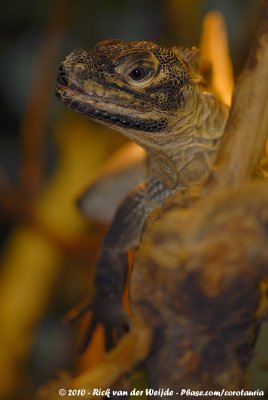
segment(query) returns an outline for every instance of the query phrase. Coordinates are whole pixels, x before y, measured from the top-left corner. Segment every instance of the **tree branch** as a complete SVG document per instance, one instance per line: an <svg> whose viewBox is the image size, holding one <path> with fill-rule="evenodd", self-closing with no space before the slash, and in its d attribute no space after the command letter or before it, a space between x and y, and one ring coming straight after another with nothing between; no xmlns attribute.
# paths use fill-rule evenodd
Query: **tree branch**
<svg viewBox="0 0 268 400"><path fill-rule="evenodd" d="M268 63L268 1L264 0L262 6L258 30L249 56L244 69L238 80L234 93L232 105L229 118L226 127L221 147L212 174L213 188L236 186L250 179L264 151L266 138L268 131Z"/></svg>

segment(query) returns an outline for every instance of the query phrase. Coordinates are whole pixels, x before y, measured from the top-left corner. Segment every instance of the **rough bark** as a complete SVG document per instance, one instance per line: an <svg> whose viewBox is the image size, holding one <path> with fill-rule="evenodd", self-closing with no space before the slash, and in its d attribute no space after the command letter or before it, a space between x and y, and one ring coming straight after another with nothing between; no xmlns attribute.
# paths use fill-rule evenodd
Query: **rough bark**
<svg viewBox="0 0 268 400"><path fill-rule="evenodd" d="M244 186L235 191L216 193L200 200L190 207L182 208L172 207L159 215L152 216L143 238L131 280L131 296L135 307L134 312L143 317L152 330L154 340L151 354L147 361L151 386L155 388L168 388L179 394L184 387L193 390L239 390L247 388L247 367L252 358L260 323L265 314L265 308L260 308L263 293L260 289L262 280L268 272L267 226L268 216L268 187L266 183L256 183Z"/></svg>

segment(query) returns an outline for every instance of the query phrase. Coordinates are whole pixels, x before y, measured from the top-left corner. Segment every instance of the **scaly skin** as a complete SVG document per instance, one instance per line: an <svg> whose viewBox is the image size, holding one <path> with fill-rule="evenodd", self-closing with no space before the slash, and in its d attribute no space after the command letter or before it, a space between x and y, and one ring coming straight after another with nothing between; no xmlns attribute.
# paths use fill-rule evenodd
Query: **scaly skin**
<svg viewBox="0 0 268 400"><path fill-rule="evenodd" d="M99 43L89 52L82 50L75 50L63 62L59 70L56 94L62 103L71 109L121 132L146 150L148 157L147 180L134 189L121 204L104 239L97 265L95 284L96 291L93 303L93 317L90 325L86 342L90 339L97 323L103 323L106 333L106 344L108 348L112 345L114 334L121 335L127 322L121 303L127 268L127 251L138 245L144 221L150 212L161 205L165 199L179 189L202 180L207 176L215 159L228 113L228 107L210 94L204 92L200 84L200 80L195 68L196 50L169 49L163 48L150 42L126 42L119 40L110 40Z"/></svg>

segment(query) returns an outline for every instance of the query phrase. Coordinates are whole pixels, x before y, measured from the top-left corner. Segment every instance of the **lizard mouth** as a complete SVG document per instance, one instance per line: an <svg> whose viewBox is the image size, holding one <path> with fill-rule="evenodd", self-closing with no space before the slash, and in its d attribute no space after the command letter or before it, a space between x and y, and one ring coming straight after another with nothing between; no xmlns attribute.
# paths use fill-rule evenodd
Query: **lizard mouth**
<svg viewBox="0 0 268 400"><path fill-rule="evenodd" d="M131 108L126 105L126 99L118 97L118 99L114 96L105 95L104 93L100 94L94 93L93 91L89 91L85 93L75 85L74 87L70 87L59 82L56 87L56 95L61 101L65 103L65 101L72 100L73 108L76 109L76 103L86 104L93 107L98 108L105 107L106 110L113 109L124 109L128 110ZM137 110L140 113L145 113L149 111L152 111L152 107L149 107L146 103L142 102L142 103L135 102L132 100L133 109ZM76 110L80 112L82 111Z"/></svg>
<svg viewBox="0 0 268 400"><path fill-rule="evenodd" d="M88 91L86 94L76 87L74 88L68 86L62 83L58 82L56 89L56 97L67 107L90 118L98 121L115 128L117 127L126 129L150 132L160 132L166 128L166 121L163 119L153 119L153 109L145 104L131 101L131 107L128 106L126 100L109 96L99 95L96 93Z"/></svg>

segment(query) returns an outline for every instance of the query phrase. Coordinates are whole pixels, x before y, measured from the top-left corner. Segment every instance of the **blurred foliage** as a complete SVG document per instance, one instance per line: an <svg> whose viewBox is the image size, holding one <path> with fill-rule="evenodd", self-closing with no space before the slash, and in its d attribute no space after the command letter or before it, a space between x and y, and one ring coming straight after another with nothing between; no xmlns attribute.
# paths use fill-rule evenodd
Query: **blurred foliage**
<svg viewBox="0 0 268 400"><path fill-rule="evenodd" d="M92 47L96 42L109 38L119 38L127 40L151 40L163 45L198 46L202 19L208 10L219 9L224 15L227 23L232 56L236 75L242 67L251 43L257 20L258 1L254 0L106 0L51 0L44 2L11 0L0 4L0 110L0 242L3 254L1 265L0 325L4 327L0 336L1 361L0 366L0 399L3 392L6 399L29 398L36 385L44 382L53 375L55 369L68 367L73 370L81 367L74 362L72 350L72 332L57 322L70 307L82 299L88 288L98 244L103 228L85 221L75 207L75 199L97 172L100 165L126 139L64 109L54 98L54 89L58 66L63 58L75 47Z"/></svg>

